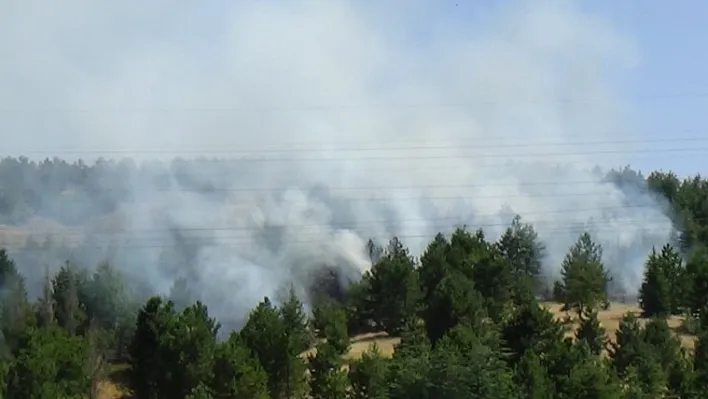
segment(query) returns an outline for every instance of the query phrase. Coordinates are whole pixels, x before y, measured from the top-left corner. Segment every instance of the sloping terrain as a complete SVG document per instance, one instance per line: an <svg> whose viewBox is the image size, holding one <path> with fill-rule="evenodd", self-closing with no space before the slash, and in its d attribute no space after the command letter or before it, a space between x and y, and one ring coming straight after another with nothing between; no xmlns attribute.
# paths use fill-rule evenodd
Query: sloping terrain
<svg viewBox="0 0 708 399"><path fill-rule="evenodd" d="M396 337L391 337L384 333L371 333L352 337L350 352L344 357L348 360L360 358L375 342L383 356L392 356L395 346L400 340ZM599 317L603 327L607 330L608 338L613 341L621 319L625 313L630 312L638 316L642 313L639 306L613 303L609 309L599 313ZM694 347L696 336L680 333L680 328L683 321L682 317L674 316L668 319L669 326L681 340L683 347L690 350ZM125 390L117 383L109 380L102 385L101 399L118 399L123 397ZM559 319L566 318L566 313L561 310L562 305L557 303L543 303ZM314 349L303 353L303 357L313 353ZM124 370L116 369L115 375L121 374ZM568 335L574 334L572 328ZM647 319L639 319L644 323ZM578 327L574 324L573 328Z"/></svg>

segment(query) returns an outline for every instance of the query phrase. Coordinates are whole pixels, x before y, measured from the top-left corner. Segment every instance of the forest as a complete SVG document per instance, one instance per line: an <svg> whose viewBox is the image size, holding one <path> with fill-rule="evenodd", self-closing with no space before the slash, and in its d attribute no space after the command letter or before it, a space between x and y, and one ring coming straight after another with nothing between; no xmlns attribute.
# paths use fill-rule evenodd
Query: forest
<svg viewBox="0 0 708 399"><path fill-rule="evenodd" d="M192 284L189 272L174 278L165 294L140 284L140 274L126 274L128 257L86 249L97 245L90 233L77 239L32 232L15 236L11 232L40 217L76 231L111 213L146 188L197 192L215 203L226 198L221 183L248 174L237 161L177 160L170 164L98 161L94 164L57 160L34 162L22 157L0 160L0 222L6 232L0 253L0 398L48 399L53 398L259 398L378 399L431 398L539 399L550 398L708 398L708 180L698 175L682 178L670 172L657 171L645 176L628 168L608 172L604 178L622 190L642 190L660 203L675 229L670 239L646 253L636 310L625 312L612 332L601 315L620 305L602 246L591 231L579 231L560 264L553 266L561 272L552 282L543 271L548 245L521 213L512 219L501 235L493 238L484 226L450 224L450 229L430 237L423 253L412 253L402 237L392 237L384 244L370 240L366 246L370 267L357 275L353 270L326 265L306 269L316 275L284 285L242 316L220 308L218 319ZM190 239L181 246L166 248L156 261L165 263L165 274L178 269L172 263L190 263ZM189 162L206 163L214 180L190 173ZM368 347L354 356L352 347L363 342ZM158 263L136 268L146 273ZM107 385L120 391L107 396ZM382 347L395 338L392 348Z"/></svg>

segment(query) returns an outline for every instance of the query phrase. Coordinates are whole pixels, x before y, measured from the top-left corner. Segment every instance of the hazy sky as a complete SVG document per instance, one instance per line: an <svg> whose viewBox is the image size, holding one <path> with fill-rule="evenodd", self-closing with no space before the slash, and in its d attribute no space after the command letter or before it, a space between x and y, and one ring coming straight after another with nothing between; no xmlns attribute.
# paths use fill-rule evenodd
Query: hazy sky
<svg viewBox="0 0 708 399"><path fill-rule="evenodd" d="M588 9L609 19L616 28L624 32L636 42L640 52L640 62L634 71L627 78L625 92L639 110L638 126L642 130L667 137L703 137L708 140L708 45L708 3L698 0L671 2L656 0L642 1L638 0L622 1L599 0L586 2ZM697 173L708 174L708 166L705 162L708 148L708 141L682 143L680 139L671 145L677 148L699 147L704 150L683 154L661 156L642 162L644 168L670 168L682 174Z"/></svg>
<svg viewBox="0 0 708 399"><path fill-rule="evenodd" d="M465 73L474 74L475 59L465 59L465 42L497 34L494 39L504 41L502 24L515 24L513 16L499 22L500 15L516 14L520 24L542 24L535 32L556 29L559 45L570 34L597 45L598 51L570 48L554 55L554 66L562 76L564 63L582 62L582 56L601 66L607 58L608 79L622 104L622 125L646 140L636 160L615 156L617 165L629 162L645 170L654 168L673 169L681 174L708 172L702 160L708 152L708 77L708 28L700 27L708 18L708 2L697 0L674 2L656 0L564 2L461 1L287 0L274 1L216 0L205 2L146 1L78 1L0 0L0 125L4 154L67 155L67 150L112 149L128 156L133 148L194 148L253 147L252 136L269 137L269 132L282 126L263 122L289 113L296 122L304 114L330 119L329 127L350 124L344 121L342 106L354 105L383 112L406 103L429 104L423 107L428 112L447 103L465 103L465 96L450 93ZM566 90L549 101L567 102L604 130L603 105L616 114L619 108L588 99L589 88ZM551 4L553 9L576 8L564 17L524 21L524 10L539 10L539 4ZM297 143L320 143L319 126L310 119L289 139ZM511 90L491 91L487 99L513 105L518 101ZM525 51L543 51L553 33L543 32L544 44ZM250 108L279 108L255 117ZM493 57L513 59L520 55L488 52ZM574 19L583 21L583 30L573 30ZM674 142L650 142L673 137ZM611 137L605 129L600 138ZM542 60L543 53L531 54Z"/></svg>
<svg viewBox="0 0 708 399"><path fill-rule="evenodd" d="M110 1L0 0L0 153L34 157L210 155L268 158L243 166L234 180L215 169L193 167L194 176L235 191L217 210L207 197L181 190L162 192L135 185L135 198L120 211L136 230L169 231L175 226L205 232L224 240L198 253L205 293L222 293L231 299L224 309L251 304L290 276L306 275L317 263L369 267L362 249L367 238L405 237L414 254L420 252L436 232L450 230L452 222L484 227L491 237L499 234L516 212L536 226L550 253L544 266L552 277L580 229L593 230L617 279L627 289L637 289L648 250L670 240L671 224L659 203L639 190L620 190L587 170L629 165L643 169L672 169L682 175L706 171L708 91L705 31L698 26L708 19L708 4L681 0L681 10L667 1L334 0ZM161 293L169 287L176 275L153 268L146 279ZM231 297L236 281L254 290ZM147 261L128 266L142 276ZM65 207L81 207L82 202L66 200Z"/></svg>

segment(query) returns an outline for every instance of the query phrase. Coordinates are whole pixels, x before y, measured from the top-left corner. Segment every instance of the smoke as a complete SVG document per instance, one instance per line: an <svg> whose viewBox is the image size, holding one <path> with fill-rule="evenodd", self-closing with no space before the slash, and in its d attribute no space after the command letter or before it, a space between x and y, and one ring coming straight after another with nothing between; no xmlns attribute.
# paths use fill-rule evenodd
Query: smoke
<svg viewBox="0 0 708 399"><path fill-rule="evenodd" d="M111 216L120 219L120 234L106 235L102 223L83 226L102 256L111 255L129 276L156 292L166 292L177 277L186 277L218 317L239 318L263 297L295 278L300 290L322 264L341 268L352 279L369 265L363 246L370 236L383 242L396 234L417 255L437 231L449 232L456 224L484 228L490 238L497 238L516 212L535 226L547 246L546 273L555 278L564 254L585 228L605 247L605 257L620 289L636 292L648 249L668 241L672 225L658 204L642 190L622 190L592 171L631 164L633 151L641 151L642 135L632 129L633 111L618 89L620 80L639 60L633 43L599 17L585 13L570 2L519 2L499 8L456 7L448 2L356 2L311 0L189 3L71 1L38 7L32 1L12 2L0 17L0 51L5 55L0 70L3 152L9 155L93 159L97 157L170 160L177 157L234 158L229 164L206 161L132 165L126 162L121 180L109 174L99 181L101 198L127 198ZM81 214L98 205L95 198L76 198L69 193L66 201L47 205L46 215ZM165 260L163 248L179 248L180 256Z"/></svg>

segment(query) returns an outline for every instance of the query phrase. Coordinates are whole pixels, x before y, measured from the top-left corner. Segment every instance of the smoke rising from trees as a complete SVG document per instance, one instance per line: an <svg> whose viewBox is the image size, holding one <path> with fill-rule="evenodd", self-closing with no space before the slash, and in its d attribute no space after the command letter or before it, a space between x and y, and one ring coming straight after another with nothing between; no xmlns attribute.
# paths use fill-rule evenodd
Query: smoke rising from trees
<svg viewBox="0 0 708 399"><path fill-rule="evenodd" d="M177 278L186 278L191 288L220 319L240 318L260 300L294 279L303 291L322 265L340 268L345 278L354 278L370 264L364 245L370 237L383 243L395 234L417 255L436 233L464 223L496 237L517 213L534 226L547 247L546 274L555 279L564 254L585 229L600 243L618 289L636 292L648 251L671 240L671 221L636 176L624 176L620 186L598 171L633 163L632 152L641 150L643 136L632 128L632 108L620 94L618 82L639 59L631 41L603 21L566 3L522 2L511 8L491 10L474 25L462 18L441 20L432 15L432 3L304 1L171 4L162 0L146 5L130 1L117 3L71 2L37 8L29 2L18 2L0 17L0 34L16 39L0 41L5 60L0 67L0 125L5 155L89 160L130 158L138 162L92 167L91 186L77 189L60 165L31 177L8 172L4 179L31 188L37 195L31 214L61 223L86 242L70 255L87 263L107 257L131 278L154 292L168 292ZM30 218L15 207L6 224L28 229ZM58 266L63 260L57 253L42 261ZM197 162L172 159L202 157Z"/></svg>

